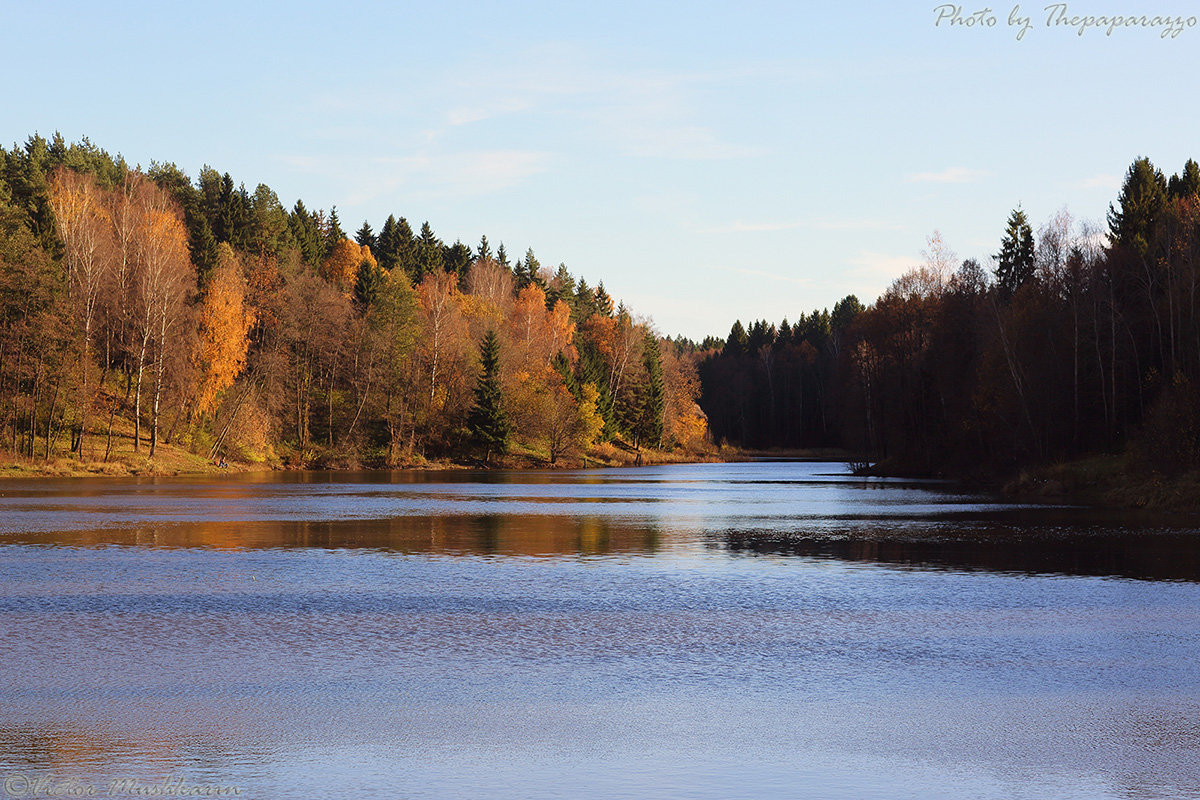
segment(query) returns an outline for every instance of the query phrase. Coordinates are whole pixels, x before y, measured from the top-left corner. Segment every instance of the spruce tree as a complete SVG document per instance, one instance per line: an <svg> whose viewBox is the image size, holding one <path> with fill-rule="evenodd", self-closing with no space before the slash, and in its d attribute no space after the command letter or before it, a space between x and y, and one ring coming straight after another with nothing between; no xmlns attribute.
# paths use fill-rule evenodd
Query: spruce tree
<svg viewBox="0 0 1200 800"><path fill-rule="evenodd" d="M1035 267L1033 234L1024 211L1018 207L1011 213L1001 245L1001 252L995 256L997 260L996 276L999 287L1005 297L1011 298L1021 286L1033 279Z"/></svg>
<svg viewBox="0 0 1200 800"><path fill-rule="evenodd" d="M410 278L417 274L416 259L416 243L411 227L405 217L400 217L394 227L393 250L394 256L393 267L399 265Z"/></svg>
<svg viewBox="0 0 1200 800"><path fill-rule="evenodd" d="M309 213L302 202L298 199L289 217L289 227L306 263L314 266L319 264L323 257L319 228L316 215Z"/></svg>
<svg viewBox="0 0 1200 800"><path fill-rule="evenodd" d="M361 314L365 314L374 303L385 280L385 275L381 267L364 258L358 268L353 293L354 301Z"/></svg>
<svg viewBox="0 0 1200 800"><path fill-rule="evenodd" d="M335 245L342 240L347 238L343 229L341 228L336 206L333 206L326 221L322 246L322 259L328 257L332 252Z"/></svg>
<svg viewBox="0 0 1200 800"><path fill-rule="evenodd" d="M377 251L374 247L372 251L374 253L381 268L390 271L396 264L398 259L397 246L397 224L394 215L389 215L376 239Z"/></svg>
<svg viewBox="0 0 1200 800"><path fill-rule="evenodd" d="M444 262L443 243L435 236L427 220L422 224L420 235L415 244L415 256L412 275L414 282L418 282L426 275L442 271Z"/></svg>
<svg viewBox="0 0 1200 800"><path fill-rule="evenodd" d="M646 379L639 389L638 395L639 416L635 429L638 444L656 448L661 447L664 431L665 389L657 337L647 330L643 342L643 361L646 372Z"/></svg>
<svg viewBox="0 0 1200 800"><path fill-rule="evenodd" d="M443 248L443 267L446 272L457 275L461 285L465 287L467 274L473 259L473 254L470 248L459 240L453 245Z"/></svg>
<svg viewBox="0 0 1200 800"><path fill-rule="evenodd" d="M1155 226L1166 205L1167 183L1162 173L1154 167L1148 158L1139 158L1129 167L1121 190L1118 197L1119 211L1110 204L1108 215L1111 241L1115 247L1127 249L1139 257L1145 257L1148 253Z"/></svg>
<svg viewBox="0 0 1200 800"><path fill-rule="evenodd" d="M475 388L475 401L467 419L467 428L472 442L484 451L484 461L489 462L492 452L502 452L506 449L510 432L510 427L502 406L502 396L498 374L500 345L494 330L489 330L480 344L480 354L482 371Z"/></svg>
<svg viewBox="0 0 1200 800"><path fill-rule="evenodd" d="M544 284L540 275L540 263L536 257L532 248L528 248L523 261L519 262L516 269L517 283L516 288L519 290L531 284L536 284L544 288Z"/></svg>
<svg viewBox="0 0 1200 800"><path fill-rule="evenodd" d="M596 313L612 318L614 312L612 298L606 291L602 281L601 281L594 290L595 305Z"/></svg>
<svg viewBox="0 0 1200 800"><path fill-rule="evenodd" d="M748 335L739 319L733 325L723 348L722 355L728 357L739 357L747 353L749 342ZM803 320L803 315L801 315L801 321L796 324L796 330L801 327Z"/></svg>
<svg viewBox="0 0 1200 800"><path fill-rule="evenodd" d="M547 288L546 295L546 304L548 309L552 309L559 300L565 300L570 308L574 302L575 283L574 279L570 274L565 264L561 263Z"/></svg>
<svg viewBox="0 0 1200 800"><path fill-rule="evenodd" d="M356 243L360 245L369 247L374 254L378 248L377 239L368 221L364 221L362 227L356 232L355 239Z"/></svg>

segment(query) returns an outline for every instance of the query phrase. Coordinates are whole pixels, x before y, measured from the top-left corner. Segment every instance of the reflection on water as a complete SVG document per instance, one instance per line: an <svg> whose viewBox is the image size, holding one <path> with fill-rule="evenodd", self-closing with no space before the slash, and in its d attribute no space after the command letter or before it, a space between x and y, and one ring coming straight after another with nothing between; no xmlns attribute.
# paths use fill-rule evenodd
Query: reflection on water
<svg viewBox="0 0 1200 800"><path fill-rule="evenodd" d="M902 527L847 528L834 534L827 530L810 537L802 535L779 536L759 531L727 531L710 538L711 546L734 553L818 558L928 569L981 570L1010 573L1124 577L1141 579L1200 581L1200 538L1193 529L1061 526L1045 521L1056 514L1026 514L1024 526L1005 525L995 520L974 524L960 524L914 535Z"/></svg>
<svg viewBox="0 0 1200 800"><path fill-rule="evenodd" d="M210 548L232 550L280 548L371 549L410 554L423 553L491 555L597 555L655 551L660 531L653 524L631 525L596 517L552 517L525 515L503 516L494 514L473 516L404 516L381 520L359 520L207 522L138 525L128 528L54 531L40 530L5 535L5 542L48 546L95 547L109 545L167 548Z"/></svg>
<svg viewBox="0 0 1200 800"><path fill-rule="evenodd" d="M73 779L103 788L121 779L242 787L245 797L1164 797L1200 797L1200 585L1192 521L1008 506L924 483L854 480L834 465L774 463L566 473L387 473L269 475L202 481L51 481L0 485L0 798L6 777Z"/></svg>

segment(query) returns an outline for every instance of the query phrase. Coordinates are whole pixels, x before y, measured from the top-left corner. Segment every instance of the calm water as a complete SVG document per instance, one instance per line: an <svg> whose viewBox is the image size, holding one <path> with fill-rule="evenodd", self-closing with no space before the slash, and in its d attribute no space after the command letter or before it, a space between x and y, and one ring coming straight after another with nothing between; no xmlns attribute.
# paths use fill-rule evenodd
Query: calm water
<svg viewBox="0 0 1200 800"><path fill-rule="evenodd" d="M314 473L205 480L8 482L0 485L0 798L95 791L98 796L131 796L138 787L239 791L250 798L1200 798L1200 533L1195 518L1118 517L1069 509L1014 507L920 483L853 479L837 464L759 463L563 473Z"/></svg>

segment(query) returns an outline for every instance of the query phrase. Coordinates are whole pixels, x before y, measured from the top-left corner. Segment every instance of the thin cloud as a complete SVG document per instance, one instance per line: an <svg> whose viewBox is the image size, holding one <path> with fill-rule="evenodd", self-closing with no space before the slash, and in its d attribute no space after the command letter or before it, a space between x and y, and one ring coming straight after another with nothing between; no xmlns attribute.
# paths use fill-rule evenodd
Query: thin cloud
<svg viewBox="0 0 1200 800"><path fill-rule="evenodd" d="M969 183L991 175L991 172L960 167L953 167L937 172L924 172L911 174L907 177L909 182L941 183Z"/></svg>
<svg viewBox="0 0 1200 800"><path fill-rule="evenodd" d="M404 189L415 194L462 196L474 196L502 191L548 169L553 158L552 154L536 151L512 150L490 150L428 154L400 157L321 159L299 155L281 155L278 160L297 171L333 179L353 180L342 188L347 203L360 203Z"/></svg>
<svg viewBox="0 0 1200 800"><path fill-rule="evenodd" d="M511 97L473 106L460 106L447 111L446 122L453 127L484 121L500 116L526 110L532 107L532 101L526 98Z"/></svg>
<svg viewBox="0 0 1200 800"><path fill-rule="evenodd" d="M572 128L583 139L596 138L625 155L636 157L702 161L750 158L762 155L763 149L725 139L715 127L706 124L706 93L714 87L751 81L755 72L741 67L733 70L697 72L631 69L569 45L547 45L523 54L519 61L503 64L472 62L459 69L458 77L450 81L444 93L458 99L444 117L451 127L510 113L548 115Z"/></svg>
<svg viewBox="0 0 1200 800"><path fill-rule="evenodd" d="M849 258L848 262L856 268L854 272L863 277L869 277L875 279L891 279L900 277L903 273L917 266L920 260L910 255L892 255L866 251L862 251Z"/></svg>

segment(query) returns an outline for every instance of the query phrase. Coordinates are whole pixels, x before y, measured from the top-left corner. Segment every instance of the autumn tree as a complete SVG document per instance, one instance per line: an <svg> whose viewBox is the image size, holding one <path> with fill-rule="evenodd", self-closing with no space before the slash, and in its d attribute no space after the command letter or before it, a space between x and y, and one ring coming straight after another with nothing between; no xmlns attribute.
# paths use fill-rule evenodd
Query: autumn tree
<svg viewBox="0 0 1200 800"><path fill-rule="evenodd" d="M419 337L416 355L417 365L423 383L421 417L429 439L440 439L461 420L466 397L465 370L467 331L460 304L461 300L455 277L441 271L426 276L417 288Z"/></svg>
<svg viewBox="0 0 1200 800"><path fill-rule="evenodd" d="M196 286L195 270L191 262L182 212L168 194L160 188L147 183L139 194L137 243L140 333L138 373L138 393L135 409L135 450L140 445L140 409L142 374L148 357L152 357L154 373L154 392L152 397L149 453L152 458L156 452L163 389L167 378L167 364L174 355L176 327L183 317L189 296Z"/></svg>
<svg viewBox="0 0 1200 800"><path fill-rule="evenodd" d="M63 245L70 297L73 301L81 328L80 357L79 361L81 386L78 403L78 425L77 442L81 456L88 420L92 387L89 382L89 370L92 364L92 342L97 309L102 286L109 268L111 241L108 212L94 178L64 168L58 171L50 183L49 196L56 226Z"/></svg>
<svg viewBox="0 0 1200 800"><path fill-rule="evenodd" d="M254 323L254 315L245 303L246 285L241 262L228 244L222 244L219 251L218 264L211 277L208 290L199 307L199 335L193 358L199 378L189 413L190 418L202 418L212 407L220 394L234 383L244 368L249 345L248 335Z"/></svg>
<svg viewBox="0 0 1200 800"><path fill-rule="evenodd" d="M332 244L328 255L322 263L321 275L327 280L345 290L353 287L358 276L359 268L364 261L369 263L373 269L377 263L368 247L363 247L345 237Z"/></svg>
<svg viewBox="0 0 1200 800"><path fill-rule="evenodd" d="M479 258L470 267L467 280L467 291L471 294L491 303L498 309L505 311L511 307L514 293L514 279L511 272L489 258Z"/></svg>
<svg viewBox="0 0 1200 800"><path fill-rule="evenodd" d="M44 436L44 454L48 459L61 397L65 364L72 359L67 325L72 309L65 301L65 276L61 267L41 247L20 211L8 203L4 185L0 181L0 418L7 445L13 456L34 457L40 434Z"/></svg>

